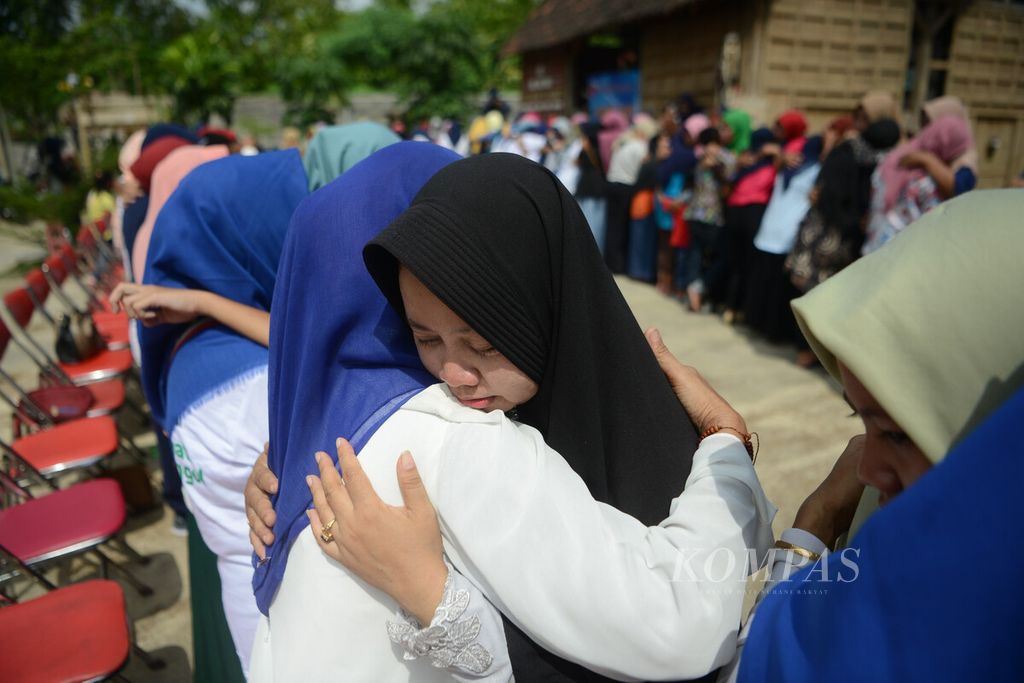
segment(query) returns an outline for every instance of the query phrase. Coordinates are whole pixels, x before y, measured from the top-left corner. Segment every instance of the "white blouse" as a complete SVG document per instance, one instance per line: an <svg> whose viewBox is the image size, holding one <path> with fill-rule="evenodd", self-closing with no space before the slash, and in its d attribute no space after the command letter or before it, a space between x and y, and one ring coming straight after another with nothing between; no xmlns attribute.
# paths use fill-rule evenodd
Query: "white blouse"
<svg viewBox="0 0 1024 683"><path fill-rule="evenodd" d="M651 528L607 505L594 501L582 480L533 428L511 421L500 411L485 413L459 405L444 385L434 385L413 398L378 430L360 454L360 462L383 501L399 506L402 500L395 473L398 454L410 449L440 519L445 551L459 572L534 640L551 652L608 676L624 680L696 678L732 659L752 552L755 566L773 542L770 525L775 510L765 497L742 444L729 434L712 435L701 442L681 496L666 504L667 519ZM429 656L407 661L405 647L391 642L386 624L395 621L396 603L358 580L308 543L298 541L292 549L286 574L255 647L251 673L254 680L434 680L440 672L430 666ZM479 642L491 658L488 669L474 676L508 680L507 653L493 635L502 631L494 608L471 597L463 619L478 617L482 625ZM297 575L310 560L324 566L323 573ZM296 551L308 555L297 563Z"/></svg>

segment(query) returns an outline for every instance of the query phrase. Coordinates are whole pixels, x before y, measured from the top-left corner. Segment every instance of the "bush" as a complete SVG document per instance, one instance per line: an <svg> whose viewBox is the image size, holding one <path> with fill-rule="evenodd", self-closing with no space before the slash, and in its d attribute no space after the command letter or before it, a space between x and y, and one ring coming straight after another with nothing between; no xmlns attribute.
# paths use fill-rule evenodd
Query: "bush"
<svg viewBox="0 0 1024 683"><path fill-rule="evenodd" d="M0 186L0 207L5 219L20 223L28 223L34 220L41 220L48 223L59 223L75 230L79 223L79 215L84 203L88 188L85 184L69 185L59 192L39 192L30 184L23 182L8 186Z"/></svg>

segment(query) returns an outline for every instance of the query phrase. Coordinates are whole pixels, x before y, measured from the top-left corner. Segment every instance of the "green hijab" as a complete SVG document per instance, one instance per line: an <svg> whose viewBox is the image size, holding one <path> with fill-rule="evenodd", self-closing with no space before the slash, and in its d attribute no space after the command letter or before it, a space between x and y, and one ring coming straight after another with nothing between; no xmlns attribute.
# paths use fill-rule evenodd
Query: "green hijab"
<svg viewBox="0 0 1024 683"><path fill-rule="evenodd" d="M735 153L741 153L749 149L751 145L752 127L752 121L751 117L747 112L735 109L731 109L723 113L722 117L724 122L729 126L733 133L733 138L728 148Z"/></svg>
<svg viewBox="0 0 1024 683"><path fill-rule="evenodd" d="M936 462L1024 384L1024 269L1019 261L1024 251L1024 190L990 190L971 192L944 203L914 223L882 249L858 261L792 303L796 317L807 340L829 373L839 380L838 361L848 367L929 459ZM851 534L877 506L877 492L870 488L861 502Z"/></svg>
<svg viewBox="0 0 1024 683"><path fill-rule="evenodd" d="M344 125L328 126L320 129L307 146L303 161L311 192L316 190L337 178L350 168L376 151L400 141L397 135L381 124L365 121Z"/></svg>

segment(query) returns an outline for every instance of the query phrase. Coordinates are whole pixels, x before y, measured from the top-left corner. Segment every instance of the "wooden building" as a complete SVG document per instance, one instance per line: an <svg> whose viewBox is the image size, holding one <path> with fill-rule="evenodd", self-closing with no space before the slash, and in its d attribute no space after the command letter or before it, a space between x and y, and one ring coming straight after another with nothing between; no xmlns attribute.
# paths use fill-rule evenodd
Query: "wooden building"
<svg viewBox="0 0 1024 683"><path fill-rule="evenodd" d="M524 109L570 112L587 106L588 85L596 75L634 70L639 74L639 104L653 113L683 92L692 93L704 106L722 104L747 109L759 122L768 122L788 107L801 108L816 127L840 113L848 113L864 91L886 89L904 100L907 124L914 129L922 101L945 94L959 95L970 108L978 145L980 186L1001 186L1024 169L1024 0L548 0L538 7L506 47L522 56Z"/></svg>

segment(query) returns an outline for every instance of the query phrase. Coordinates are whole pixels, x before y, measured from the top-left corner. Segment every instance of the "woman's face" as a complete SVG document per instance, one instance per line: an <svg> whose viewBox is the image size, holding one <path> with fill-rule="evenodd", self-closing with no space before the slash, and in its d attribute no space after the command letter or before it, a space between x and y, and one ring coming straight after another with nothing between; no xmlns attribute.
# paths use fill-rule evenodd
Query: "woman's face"
<svg viewBox="0 0 1024 683"><path fill-rule="evenodd" d="M932 467L932 463L888 414L860 381L847 367L840 363L839 367L847 398L863 421L865 428L865 444L857 475L863 484L875 487L881 492L879 504L884 505L901 492L913 484Z"/></svg>
<svg viewBox="0 0 1024 683"><path fill-rule="evenodd" d="M858 132L863 133L870 124L870 121L867 112L862 105L858 105L853 113L853 118L854 122L853 126Z"/></svg>
<svg viewBox="0 0 1024 683"><path fill-rule="evenodd" d="M670 137L664 134L659 137L656 150L656 159L660 161L667 159L671 156L672 153Z"/></svg>
<svg viewBox="0 0 1024 683"><path fill-rule="evenodd" d="M399 274L399 283L408 324L412 330L421 362L430 373L447 384L458 400L468 407L486 411L499 410L508 411L532 398L538 392L538 386L440 300L407 269L402 267Z"/></svg>

